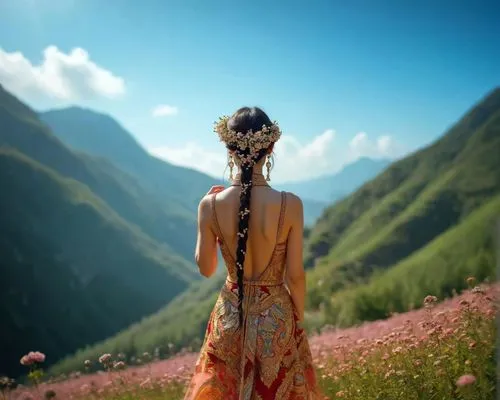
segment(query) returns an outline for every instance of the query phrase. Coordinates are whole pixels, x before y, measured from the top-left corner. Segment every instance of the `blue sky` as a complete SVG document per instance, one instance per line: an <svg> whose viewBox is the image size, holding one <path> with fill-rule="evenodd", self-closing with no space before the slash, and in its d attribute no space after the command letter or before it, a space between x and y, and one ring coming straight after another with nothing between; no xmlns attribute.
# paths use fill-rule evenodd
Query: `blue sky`
<svg viewBox="0 0 500 400"><path fill-rule="evenodd" d="M61 0L0 1L0 83L38 110L77 104L110 114L121 122L150 151L173 162L194 167L218 176L224 171L224 150L212 132L212 123L220 114L229 114L242 105L259 105L281 124L285 137L277 148L275 178L279 181L303 178L333 172L359 156L398 157L436 139L475 102L500 83L500 11L493 1L309 1L189 1L145 0L141 1ZM153 109L162 104L165 115L154 117Z"/></svg>

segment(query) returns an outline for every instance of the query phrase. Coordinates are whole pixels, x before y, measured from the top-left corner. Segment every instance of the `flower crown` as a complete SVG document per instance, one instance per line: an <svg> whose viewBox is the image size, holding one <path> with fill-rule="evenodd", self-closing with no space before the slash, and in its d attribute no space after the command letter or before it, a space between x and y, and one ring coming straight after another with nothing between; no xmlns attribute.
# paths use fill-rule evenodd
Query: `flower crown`
<svg viewBox="0 0 500 400"><path fill-rule="evenodd" d="M281 133L279 126L275 121L269 126L263 125L261 130L255 132L250 130L245 133L233 131L228 129L227 124L230 118L227 116L222 116L214 125L214 132L218 134L220 141L225 143L228 146L236 147L236 151L235 154L242 164L253 165L260 151L267 148L273 143L279 140Z"/></svg>

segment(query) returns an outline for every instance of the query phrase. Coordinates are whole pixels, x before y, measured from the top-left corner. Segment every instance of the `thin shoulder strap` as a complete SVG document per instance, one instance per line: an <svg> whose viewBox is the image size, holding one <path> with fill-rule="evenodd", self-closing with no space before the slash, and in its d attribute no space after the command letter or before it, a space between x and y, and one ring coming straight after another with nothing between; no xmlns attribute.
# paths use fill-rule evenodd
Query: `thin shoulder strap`
<svg viewBox="0 0 500 400"><path fill-rule="evenodd" d="M279 239L280 239L283 227L285 214L286 208L286 192L282 190L281 195L281 206L279 219L278 226L276 241L278 244Z"/></svg>

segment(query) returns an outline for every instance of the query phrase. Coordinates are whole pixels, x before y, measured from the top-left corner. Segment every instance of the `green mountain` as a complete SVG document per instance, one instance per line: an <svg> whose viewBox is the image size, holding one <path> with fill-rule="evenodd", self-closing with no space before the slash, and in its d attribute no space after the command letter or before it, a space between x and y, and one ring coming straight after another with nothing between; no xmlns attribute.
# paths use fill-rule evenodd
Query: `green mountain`
<svg viewBox="0 0 500 400"><path fill-rule="evenodd" d="M175 166L152 156L137 143L131 134L127 131L116 121L110 117L90 110L77 107L68 108L40 113L40 117L62 141L71 147L89 154L106 158L122 170L136 178L144 188L162 202L170 202L174 200L191 211L196 212L199 200L217 180L192 169Z"/></svg>
<svg viewBox="0 0 500 400"><path fill-rule="evenodd" d="M374 274L393 278L397 269L415 269L415 260L427 259L426 264L436 266L444 253L435 252L438 245L449 252L452 241L449 231L460 227L473 234L472 228L466 228L466 222L478 229L486 229L486 225L480 225L469 222L475 211L487 213L490 218L494 218L495 208L488 208L489 214L481 209L500 194L500 94L500 89L496 89L473 108L441 138L433 144L393 164L375 179L364 185L352 195L326 210L322 218L310 232L305 254L307 267L314 269L308 274L309 282L310 308L329 307L332 303L332 294L340 290L367 284ZM449 285L455 285L464 277L457 272L440 281L440 292L450 293ZM339 313L350 313L345 310L330 311L328 322L340 322L345 319ZM452 242L469 249L468 258L472 260L481 247L474 248ZM394 292L386 291L388 305ZM346 318L347 323L358 320L357 316ZM472 266L466 270L472 273L480 265ZM411 302L409 298L401 302L406 306ZM427 288L422 283L417 292ZM425 255L416 256L421 250Z"/></svg>
<svg viewBox="0 0 500 400"><path fill-rule="evenodd" d="M37 114L3 89L0 84L0 116L2 123L0 134L0 143L17 149L42 164L54 169L63 176L72 178L85 184L125 219L137 225L147 234L191 261L196 235L196 215L179 201L171 198L156 199L138 183L137 179L124 172L108 161L99 157L76 153L64 145L39 118ZM164 185L169 187L169 181L165 180Z"/></svg>
<svg viewBox="0 0 500 400"><path fill-rule="evenodd" d="M437 237L425 246L382 273L375 276L367 283L335 293L330 302L324 307L325 319L340 326L349 326L365 321L386 318L389 313L403 312L421 305L424 297L429 294L435 295L440 299L453 296L454 290L460 290L466 288L465 277L473 276L480 282L495 279L497 245L495 243L498 238L495 231L500 217L500 194L472 212L461 222Z"/></svg>
<svg viewBox="0 0 500 400"><path fill-rule="evenodd" d="M16 375L21 372L18 357L34 348L47 353L49 365L79 348L111 336L143 317L156 311L185 289L198 276L192 264L171 249L176 240L187 240L180 237L177 224L183 224L191 229L195 217L185 210L163 209L150 199L133 178L103 160L75 153L64 146L38 118L36 113L0 87L0 185L2 192L0 199L0 307L2 314L0 374ZM152 237L155 229L166 238L163 243ZM157 218L167 226L167 230L158 223Z"/></svg>
<svg viewBox="0 0 500 400"><path fill-rule="evenodd" d="M441 138L433 144L393 164L373 180L366 183L350 196L328 208L318 222L307 235L308 289L308 309L305 320L310 329L318 328L326 323L347 326L366 320L384 318L391 312L401 312L421 305L423 297L428 294L446 297L466 287L465 277L476 276L479 281L493 279L495 265L493 225L500 213L500 90L495 90L469 112ZM80 368L84 359L93 358L105 351L123 352L130 357L158 347L163 355L168 354L167 344L172 343L175 351L186 346L197 347L202 339L210 311L223 281L223 266L216 278L198 282L171 302L160 311L101 343L81 351L56 366L54 372L64 372Z"/></svg>

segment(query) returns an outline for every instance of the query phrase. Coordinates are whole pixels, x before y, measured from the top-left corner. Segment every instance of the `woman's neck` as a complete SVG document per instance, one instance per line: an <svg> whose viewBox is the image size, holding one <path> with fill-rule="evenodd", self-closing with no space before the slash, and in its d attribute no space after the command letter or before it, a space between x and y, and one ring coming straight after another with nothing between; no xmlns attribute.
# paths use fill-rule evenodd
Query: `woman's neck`
<svg viewBox="0 0 500 400"><path fill-rule="evenodd" d="M255 171L252 175L252 186L269 186L269 185L266 179L262 173L263 172L259 172ZM241 185L241 174L242 173L238 172L232 181L232 185L235 186Z"/></svg>

